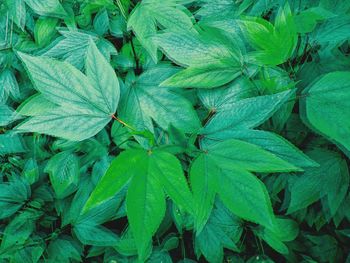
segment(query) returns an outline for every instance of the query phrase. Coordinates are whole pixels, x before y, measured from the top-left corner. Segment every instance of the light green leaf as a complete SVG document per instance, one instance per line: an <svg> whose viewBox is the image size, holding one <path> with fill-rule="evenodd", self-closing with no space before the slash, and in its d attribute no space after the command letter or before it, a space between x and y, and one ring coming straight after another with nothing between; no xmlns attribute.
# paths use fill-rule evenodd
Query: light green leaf
<svg viewBox="0 0 350 263"><path fill-rule="evenodd" d="M175 74L160 84L162 86L177 87L184 88L188 87L199 88L213 88L221 86L231 81L241 75L241 71L240 67L236 67L232 65L221 63L223 64L212 64L187 68Z"/></svg>
<svg viewBox="0 0 350 263"><path fill-rule="evenodd" d="M232 130L237 130L254 128L261 124L273 115L283 103L285 103L293 93L292 89L271 95L260 96L241 100L237 102L229 103L222 106L217 112L208 122L203 129L202 134L209 135L213 138L216 136L222 136L225 132L229 132Z"/></svg>
<svg viewBox="0 0 350 263"><path fill-rule="evenodd" d="M0 74L0 102L4 102L8 99L9 95L16 99L20 97L20 93L18 84L15 76L13 71L7 68L5 68Z"/></svg>
<svg viewBox="0 0 350 263"><path fill-rule="evenodd" d="M201 66L209 64L214 64L219 62L222 60L230 60L234 61L238 60L237 49L221 42L223 41L215 41L220 37L214 37L217 35L191 32L167 32L165 33L159 34L155 37L153 39L170 59L177 64L183 66Z"/></svg>
<svg viewBox="0 0 350 263"><path fill-rule="evenodd" d="M133 30L136 36L142 45L150 54L154 62L158 62L157 55L157 46L152 37L155 36L157 31L156 27L158 23L163 27L173 31L192 30L194 18L193 20L191 13L183 6L173 1L169 1L161 2L153 0L147 0L141 2L139 5L135 7L128 20L127 27Z"/></svg>
<svg viewBox="0 0 350 263"><path fill-rule="evenodd" d="M139 170L135 169L130 169L131 167L135 167L136 164L141 161L142 153L140 150L128 150L119 154L117 158L113 160L110 166L107 171L98 183L84 207L84 211L87 211L92 208L95 207L112 198L124 187L135 174Z"/></svg>
<svg viewBox="0 0 350 263"><path fill-rule="evenodd" d="M80 141L93 136L101 130L111 119L111 115L115 112L119 99L119 86L118 81L110 65L106 63L92 41L90 43L93 47L90 49L87 61L87 73L90 77L87 77L71 65L65 62L60 62L49 58L28 56L22 53L19 54L26 66L28 72L36 88L43 96L42 98L34 97L24 103L28 109L20 111L32 117L18 126L17 130L24 132L38 132L67 139ZM92 68L95 64L100 70L96 71ZM42 100L47 100L47 103L41 104ZM89 80L93 78L93 84ZM36 109L33 113L30 109ZM95 77L91 77L92 73Z"/></svg>
<svg viewBox="0 0 350 263"><path fill-rule="evenodd" d="M50 43L51 39L55 34L57 32L56 27L59 21L57 18L43 17L41 17L36 21L34 29L34 35L36 43L41 47L43 47Z"/></svg>
<svg viewBox="0 0 350 263"><path fill-rule="evenodd" d="M266 65L278 65L283 63L289 59L293 53L297 43L297 35L293 16L292 16L289 4L287 3L283 8L281 6L275 19L275 25L273 25L268 21L258 17L249 17L241 21L242 31L248 39L250 44L257 50L250 54L251 58L258 63Z"/></svg>
<svg viewBox="0 0 350 263"><path fill-rule="evenodd" d="M104 102L107 107L109 111L113 113L116 109L119 102L120 93L119 82L114 70L106 60L97 48L93 41L90 40L90 44L87 53L86 64L85 66L86 70L86 74L89 79L93 84L93 85L103 97Z"/></svg>
<svg viewBox="0 0 350 263"><path fill-rule="evenodd" d="M8 10L10 17L18 27L24 30L26 19L26 10L25 1L23 0L6 0L5 2L8 9Z"/></svg>

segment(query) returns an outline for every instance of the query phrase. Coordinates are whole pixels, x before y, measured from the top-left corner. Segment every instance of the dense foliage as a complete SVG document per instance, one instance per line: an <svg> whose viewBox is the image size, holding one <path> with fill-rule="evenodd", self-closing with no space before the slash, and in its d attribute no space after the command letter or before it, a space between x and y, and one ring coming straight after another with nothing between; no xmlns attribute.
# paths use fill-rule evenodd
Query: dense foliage
<svg viewBox="0 0 350 263"><path fill-rule="evenodd" d="M0 0L0 262L183 262L350 262L350 199L349 188L350 123L350 0L115 0Z"/></svg>

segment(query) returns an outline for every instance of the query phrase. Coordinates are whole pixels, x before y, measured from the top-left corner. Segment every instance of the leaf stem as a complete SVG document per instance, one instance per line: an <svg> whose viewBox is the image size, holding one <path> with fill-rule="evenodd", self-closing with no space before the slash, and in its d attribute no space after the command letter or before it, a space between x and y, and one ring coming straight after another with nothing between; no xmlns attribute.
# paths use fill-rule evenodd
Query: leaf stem
<svg viewBox="0 0 350 263"><path fill-rule="evenodd" d="M120 119L113 114L111 116L112 118L120 123L126 127L134 131L136 131L136 129L131 126Z"/></svg>
<svg viewBox="0 0 350 263"><path fill-rule="evenodd" d="M140 70L139 61L138 57L137 57L134 45L132 38L132 35L130 38L130 42L132 50L132 51L136 65L136 71L138 72Z"/></svg>

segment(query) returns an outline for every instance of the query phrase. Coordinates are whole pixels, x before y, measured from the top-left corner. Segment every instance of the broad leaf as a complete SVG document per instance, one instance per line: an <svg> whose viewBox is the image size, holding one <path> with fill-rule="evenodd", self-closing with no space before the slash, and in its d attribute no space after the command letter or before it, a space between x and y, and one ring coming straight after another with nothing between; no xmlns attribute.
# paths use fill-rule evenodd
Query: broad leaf
<svg viewBox="0 0 350 263"><path fill-rule="evenodd" d="M171 67L162 65L149 70L142 74L137 81L125 90L119 108L119 114L123 120L135 128L140 131L145 130L153 131L152 118L162 129L167 129L170 124L186 132L194 132L199 129L200 125L199 119L190 102L170 88L158 86L163 80L174 73L174 71Z"/></svg>
<svg viewBox="0 0 350 263"><path fill-rule="evenodd" d="M20 55L36 88L43 96L39 102L37 97L33 97L25 102L31 109L40 107L40 110L35 110L35 115L30 111L26 114L33 117L20 124L17 129L22 132L38 132L67 139L80 141L93 136L101 130L110 120L116 109L119 98L119 84L114 72L104 59L92 42L90 42L91 46L87 60L87 71L88 75L94 74L94 76L87 77L71 65L65 62L61 62L48 58L28 56L20 52ZM97 72L91 67L98 64L100 68ZM48 103L41 104L44 99ZM93 84L89 81L93 77Z"/></svg>
<svg viewBox="0 0 350 263"><path fill-rule="evenodd" d="M238 241L242 233L241 221L226 208L225 208L223 204L217 200L214 208L207 223L202 231L196 236L195 241L195 246L197 254L200 251L209 262L223 262L224 247L225 248L235 251L239 251L239 250L236 244Z"/></svg>
<svg viewBox="0 0 350 263"><path fill-rule="evenodd" d="M303 104L301 106L303 120L318 132L324 135L328 138L341 146L346 152L350 151L350 142L348 134L350 133L350 124L347 116L350 109L349 83L350 79L350 72L332 72L323 76L317 81L308 87L302 94L306 97L302 99Z"/></svg>
<svg viewBox="0 0 350 263"><path fill-rule="evenodd" d="M101 179L86 204L84 210L86 211L108 200L114 196L129 182L126 200L127 215L133 235L135 239L140 259L144 260L148 255L150 243L164 216L166 207L165 198L165 192L180 207L185 208L188 212L192 213L192 195L189 189L180 164L176 157L166 152L158 150L151 151L139 150L126 150L115 159L106 173Z"/></svg>
<svg viewBox="0 0 350 263"><path fill-rule="evenodd" d="M349 176L348 167L345 160L338 154L330 151L318 149L308 153L311 157L320 164L320 167L306 169L304 174L291 178L290 179L289 189L291 194L291 198L287 213L291 213L307 207L320 199L324 197L325 204L326 208L329 208L331 215L334 215L338 209L346 195L349 185Z"/></svg>

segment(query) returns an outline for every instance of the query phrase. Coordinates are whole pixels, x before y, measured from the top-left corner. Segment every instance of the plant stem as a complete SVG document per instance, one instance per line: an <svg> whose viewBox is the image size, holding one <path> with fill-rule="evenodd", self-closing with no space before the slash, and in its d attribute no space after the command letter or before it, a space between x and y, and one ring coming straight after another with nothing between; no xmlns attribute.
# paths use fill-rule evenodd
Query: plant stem
<svg viewBox="0 0 350 263"><path fill-rule="evenodd" d="M120 123L126 127L134 131L137 130L131 126L120 119L113 114L111 116L112 118Z"/></svg>

